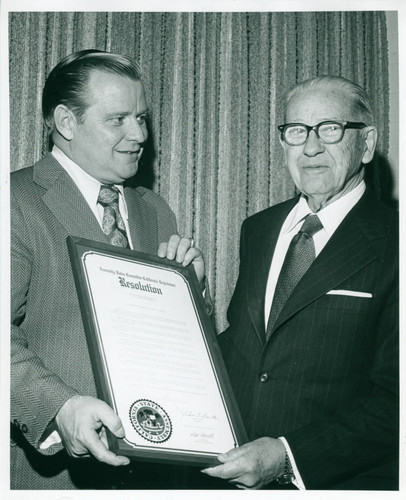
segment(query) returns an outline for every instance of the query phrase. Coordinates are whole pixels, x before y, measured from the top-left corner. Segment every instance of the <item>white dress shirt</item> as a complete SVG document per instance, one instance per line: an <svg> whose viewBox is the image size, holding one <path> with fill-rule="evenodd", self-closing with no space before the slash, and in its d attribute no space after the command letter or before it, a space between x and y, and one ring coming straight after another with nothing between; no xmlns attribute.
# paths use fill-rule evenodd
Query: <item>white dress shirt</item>
<svg viewBox="0 0 406 500"><path fill-rule="evenodd" d="M265 327L267 324L274 294L279 275L290 243L293 237L298 233L304 222L304 218L309 214L313 214L307 202L306 198L302 195L297 203L288 215L282 227L278 238L270 268L268 278L265 299L264 318L265 316ZM323 229L316 233L313 237L315 248L316 258L345 217L360 199L365 191L366 187L365 182L363 181L351 191L319 211L317 215L323 225ZM295 477L294 484L300 489L305 489L304 485L288 443L284 437L280 437L289 456Z"/></svg>
<svg viewBox="0 0 406 500"><path fill-rule="evenodd" d="M101 226L103 217L104 209L97 201L99 194L101 183L86 172L62 152L58 147L54 145L51 153L62 166L73 180L78 188L81 192L93 213ZM119 191L119 210L124 222L126 229L127 237L130 247L133 249L128 221L128 211L124 196L124 190L122 185L117 184L116 186Z"/></svg>

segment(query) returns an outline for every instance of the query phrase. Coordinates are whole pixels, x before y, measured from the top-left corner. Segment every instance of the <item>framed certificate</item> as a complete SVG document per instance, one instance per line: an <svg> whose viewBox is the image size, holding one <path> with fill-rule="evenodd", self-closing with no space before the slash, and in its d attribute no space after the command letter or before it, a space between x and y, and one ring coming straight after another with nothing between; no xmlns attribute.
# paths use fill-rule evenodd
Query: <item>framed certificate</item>
<svg viewBox="0 0 406 500"><path fill-rule="evenodd" d="M108 403L121 418L126 434L124 439L118 439L108 433L109 446L115 453L136 459L191 464L202 466L214 464L217 455L246 442L246 436L213 328L207 314L202 293L192 265L186 267L169 260L80 238L68 237L68 246L80 304L99 398Z"/></svg>

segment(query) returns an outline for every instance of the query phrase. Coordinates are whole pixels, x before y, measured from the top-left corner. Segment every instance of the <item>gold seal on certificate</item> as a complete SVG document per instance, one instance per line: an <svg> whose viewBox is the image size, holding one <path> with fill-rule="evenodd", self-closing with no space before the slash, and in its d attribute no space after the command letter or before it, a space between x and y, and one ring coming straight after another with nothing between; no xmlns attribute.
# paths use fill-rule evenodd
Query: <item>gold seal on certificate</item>
<svg viewBox="0 0 406 500"><path fill-rule="evenodd" d="M152 442L159 443L165 442L170 438L172 431L172 427L170 419L164 409L155 403L149 400L138 400L132 404L130 410L130 420L136 431L145 439Z"/></svg>
<svg viewBox="0 0 406 500"><path fill-rule="evenodd" d="M206 311L200 288L192 264L186 267L169 260L80 238L68 237L68 245L99 398L107 402L119 415L125 430L125 438L118 439L108 433L110 448L117 453L141 460L155 460L206 466L214 463L218 454L245 443L246 436L213 328Z"/></svg>

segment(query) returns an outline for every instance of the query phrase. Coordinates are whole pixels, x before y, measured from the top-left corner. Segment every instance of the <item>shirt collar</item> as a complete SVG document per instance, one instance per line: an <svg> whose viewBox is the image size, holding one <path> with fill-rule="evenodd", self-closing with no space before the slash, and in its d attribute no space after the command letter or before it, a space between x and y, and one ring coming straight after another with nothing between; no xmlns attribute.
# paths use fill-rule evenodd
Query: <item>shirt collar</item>
<svg viewBox="0 0 406 500"><path fill-rule="evenodd" d="M361 181L353 190L336 200L319 211L317 214L329 238L333 234L344 218L360 199L365 191L366 187L365 182ZM306 216L313 213L308 204L306 199L303 194L291 213L287 222L286 231L287 232L293 231L299 223L301 223Z"/></svg>
<svg viewBox="0 0 406 500"><path fill-rule="evenodd" d="M71 177L91 207L92 206L96 206L101 184L98 180L91 176L73 161L60 149L55 144L52 150L52 154L55 158L58 161ZM124 199L124 190L123 186L118 184L119 185L115 185L119 190ZM126 206L124 206L122 210L126 211ZM124 216L127 214L121 214Z"/></svg>

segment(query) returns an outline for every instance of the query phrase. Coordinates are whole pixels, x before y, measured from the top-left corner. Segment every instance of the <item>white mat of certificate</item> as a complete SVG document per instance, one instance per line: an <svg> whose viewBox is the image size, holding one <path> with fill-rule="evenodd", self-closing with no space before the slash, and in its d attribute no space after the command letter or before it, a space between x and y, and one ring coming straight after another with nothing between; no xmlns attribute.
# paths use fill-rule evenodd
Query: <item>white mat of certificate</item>
<svg viewBox="0 0 406 500"><path fill-rule="evenodd" d="M100 342L116 411L122 420L125 430L127 443L138 448L169 450L174 453L180 453L217 455L236 446L236 440L229 419L205 337L202 333L200 322L187 280L178 271L119 257L89 252L82 257L94 315L97 319L96 331Z"/></svg>

